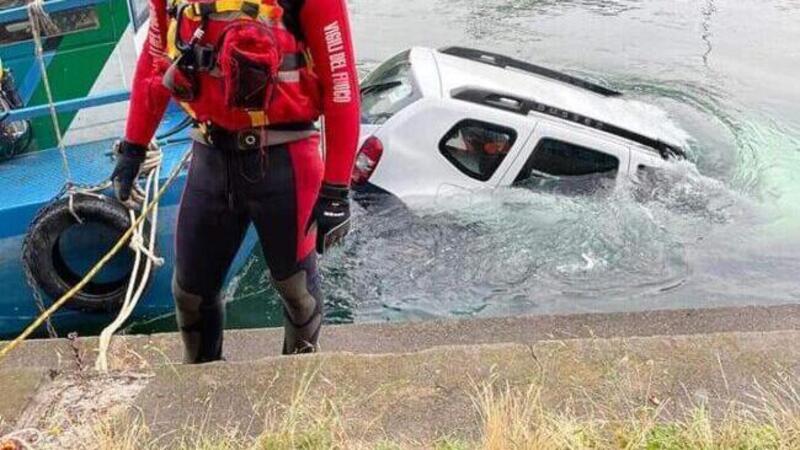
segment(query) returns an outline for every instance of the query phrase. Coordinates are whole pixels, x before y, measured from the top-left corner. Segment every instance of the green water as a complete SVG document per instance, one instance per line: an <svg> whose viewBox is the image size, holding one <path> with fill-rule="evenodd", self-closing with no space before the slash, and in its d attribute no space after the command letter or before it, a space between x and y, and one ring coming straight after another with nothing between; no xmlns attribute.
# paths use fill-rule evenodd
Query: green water
<svg viewBox="0 0 800 450"><path fill-rule="evenodd" d="M600 198L561 198L517 190L492 192L444 202L435 199L411 215L392 210L370 215L356 210L356 229L345 247L323 261L329 322L397 321L455 317L632 310L708 306L793 303L800 300L800 112L800 2L785 0L617 0L613 1L459 0L428 1L354 0L350 2L359 58L365 69L410 46L465 45L501 52L600 81L665 110L670 121L687 133L691 164L685 164L680 175L645 193L631 187ZM262 256L256 255L230 294L229 327L274 326L280 324L279 302L268 285ZM170 318L160 326L172 327Z"/></svg>

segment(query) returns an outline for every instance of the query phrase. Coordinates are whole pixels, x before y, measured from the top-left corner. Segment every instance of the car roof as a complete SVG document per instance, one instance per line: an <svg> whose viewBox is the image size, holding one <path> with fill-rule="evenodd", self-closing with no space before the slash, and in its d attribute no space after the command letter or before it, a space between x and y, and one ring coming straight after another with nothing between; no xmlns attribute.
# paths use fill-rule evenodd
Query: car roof
<svg viewBox="0 0 800 450"><path fill-rule="evenodd" d="M614 90L549 69L488 52L457 47L438 50L425 49L433 54L439 72L442 95L456 98L466 90L507 94L514 98L560 110L557 119L563 113L582 117L581 121L573 120L584 126L584 118L606 126L594 127L631 141L653 148L654 144L663 143L677 154L681 155L680 147L687 141L687 134L671 121L664 110L644 102L628 99ZM614 133L613 128L628 133Z"/></svg>

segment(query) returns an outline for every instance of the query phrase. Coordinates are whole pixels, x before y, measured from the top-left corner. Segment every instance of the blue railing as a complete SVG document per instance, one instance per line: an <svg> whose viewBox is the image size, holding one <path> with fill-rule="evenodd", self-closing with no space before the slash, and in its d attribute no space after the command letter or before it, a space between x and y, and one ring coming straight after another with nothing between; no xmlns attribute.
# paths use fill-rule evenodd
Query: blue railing
<svg viewBox="0 0 800 450"><path fill-rule="evenodd" d="M44 10L48 13L54 13L76 8L90 6L107 2L111 0L50 0L44 2ZM28 19L27 6L21 6L0 11L0 24L22 21Z"/></svg>
<svg viewBox="0 0 800 450"><path fill-rule="evenodd" d="M55 104L55 108L58 113L73 112L81 109L106 105L119 102L127 101L130 97L130 91L126 90L119 90L101 94L57 102ZM50 114L50 108L49 104L45 104L12 110L5 116L1 118L4 120L11 121L27 120L38 117L46 116Z"/></svg>

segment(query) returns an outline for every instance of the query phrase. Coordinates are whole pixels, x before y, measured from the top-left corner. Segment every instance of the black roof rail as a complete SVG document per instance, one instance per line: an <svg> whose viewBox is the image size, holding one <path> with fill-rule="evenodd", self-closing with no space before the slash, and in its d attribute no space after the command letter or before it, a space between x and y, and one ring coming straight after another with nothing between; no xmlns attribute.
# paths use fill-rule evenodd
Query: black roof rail
<svg viewBox="0 0 800 450"><path fill-rule="evenodd" d="M527 115L532 112L543 114L585 126L617 136L643 145L655 149L664 160L670 157L685 158L685 151L677 146L660 141L621 127L573 112L531 100L475 88L464 88L453 91L452 98L468 102L496 108L523 115Z"/></svg>
<svg viewBox="0 0 800 450"><path fill-rule="evenodd" d="M608 97L614 97L623 95L621 92L613 90L585 80L583 80L561 72L518 60L499 54L463 47L452 46L439 49L441 53L471 60L503 68L512 68L555 80L578 87Z"/></svg>

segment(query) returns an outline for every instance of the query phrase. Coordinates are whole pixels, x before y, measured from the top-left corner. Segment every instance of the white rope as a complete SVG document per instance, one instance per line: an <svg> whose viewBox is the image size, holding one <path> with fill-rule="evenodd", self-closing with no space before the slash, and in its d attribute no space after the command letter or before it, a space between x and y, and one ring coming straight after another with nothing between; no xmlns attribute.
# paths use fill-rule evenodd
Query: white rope
<svg viewBox="0 0 800 450"><path fill-rule="evenodd" d="M54 34L60 31L44 9L44 0L31 0L27 6L27 11L40 70L47 97L52 122L62 160L63 169L67 183L70 183L72 179L65 146L57 113L45 62L42 38L42 30L46 34Z"/></svg>
<svg viewBox="0 0 800 450"><path fill-rule="evenodd" d="M95 366L96 370L104 373L108 373L108 352L113 336L126 322L134 310L143 294L154 266L159 267L164 264L164 260L156 255L155 251L156 235L158 223L158 204L155 204L146 220L141 221L130 240L129 246L134 252L134 261L130 279L123 304L117 317L111 324L102 331L99 340L99 351ZM160 174L163 155L161 151L155 144L151 144L145 161L142 165L142 174L146 174L144 189L134 186L141 196L141 210L146 211L152 199L152 195L160 190ZM131 223L136 222L136 208L128 206ZM149 239L145 241L145 225L149 221ZM140 271L143 258L145 260L144 268Z"/></svg>
<svg viewBox="0 0 800 450"><path fill-rule="evenodd" d="M44 9L44 0L29 0L28 4L29 12L29 17L36 22L37 27L47 35L52 35L61 32L58 26Z"/></svg>
<svg viewBox="0 0 800 450"><path fill-rule="evenodd" d="M77 213L74 208L74 195L77 191L71 188L68 194L68 208L70 213L76 220L78 224L83 225L83 220Z"/></svg>

